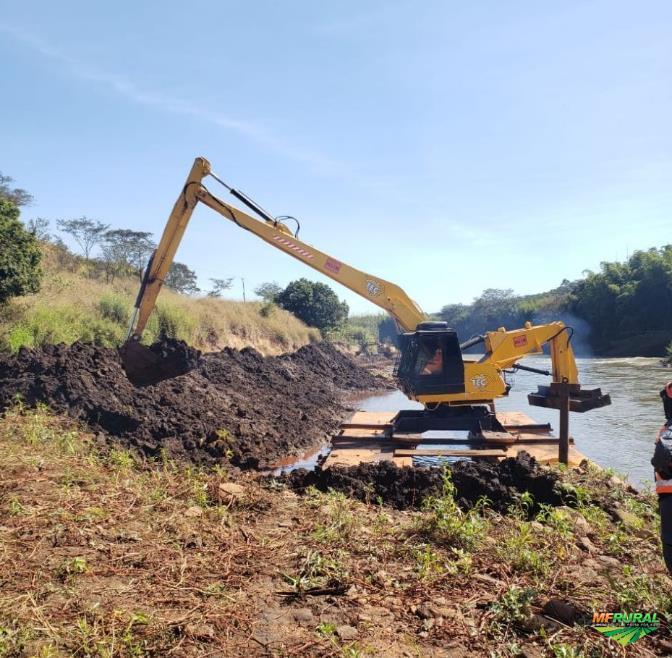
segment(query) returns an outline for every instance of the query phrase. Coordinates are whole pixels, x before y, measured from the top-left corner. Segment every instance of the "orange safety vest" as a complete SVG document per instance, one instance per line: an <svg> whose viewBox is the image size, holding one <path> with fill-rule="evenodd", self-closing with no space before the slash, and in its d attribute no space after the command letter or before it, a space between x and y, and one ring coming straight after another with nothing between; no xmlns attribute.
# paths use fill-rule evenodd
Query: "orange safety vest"
<svg viewBox="0 0 672 658"><path fill-rule="evenodd" d="M655 476L655 486L657 494L667 494L672 493L672 480L668 479L664 479L656 471Z"/></svg>

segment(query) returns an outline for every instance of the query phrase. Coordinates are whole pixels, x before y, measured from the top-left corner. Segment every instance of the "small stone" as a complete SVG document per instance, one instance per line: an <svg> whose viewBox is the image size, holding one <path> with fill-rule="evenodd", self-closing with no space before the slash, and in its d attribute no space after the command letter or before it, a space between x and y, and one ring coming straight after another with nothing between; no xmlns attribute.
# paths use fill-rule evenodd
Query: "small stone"
<svg viewBox="0 0 672 658"><path fill-rule="evenodd" d="M283 528L292 528L294 524L291 520L285 520L287 521L282 521L278 523L278 527Z"/></svg>
<svg viewBox="0 0 672 658"><path fill-rule="evenodd" d="M314 616L312 612L309 608L300 608L293 611L292 616L295 621L301 623L310 623L314 620Z"/></svg>
<svg viewBox="0 0 672 658"><path fill-rule="evenodd" d="M524 629L530 632L538 632L542 629L548 632L553 632L562 628L561 624L554 620L539 614L533 614L521 622Z"/></svg>
<svg viewBox="0 0 672 658"><path fill-rule="evenodd" d="M431 630L434 626L436 621L432 618L428 618L430 619L426 619L422 622L422 626L423 630L427 631Z"/></svg>
<svg viewBox="0 0 672 658"><path fill-rule="evenodd" d="M192 506L187 509L184 514L187 517L195 518L197 517L201 517L203 514L203 510L201 507L197 506Z"/></svg>
<svg viewBox="0 0 672 658"><path fill-rule="evenodd" d="M230 482L224 482L219 484L218 491L220 495L223 499L230 498L239 499L244 495L245 491L244 487L238 484Z"/></svg>
<svg viewBox="0 0 672 658"><path fill-rule="evenodd" d="M634 527L641 525L641 520L637 516L632 513L627 511L620 508L614 509L614 516L622 523L627 526Z"/></svg>
<svg viewBox="0 0 672 658"><path fill-rule="evenodd" d="M358 631L355 627L347 625L336 626L336 634L341 640L346 641L351 641L356 640L359 634Z"/></svg>
<svg viewBox="0 0 672 658"><path fill-rule="evenodd" d="M590 523L580 514L575 517L574 523L574 528L577 535L584 536L589 535L592 529Z"/></svg>
<svg viewBox="0 0 672 658"><path fill-rule="evenodd" d="M597 548L590 540L587 536L583 536L578 540L577 545L584 550L589 553L593 553L597 552Z"/></svg>
<svg viewBox="0 0 672 658"><path fill-rule="evenodd" d="M557 598L550 598L543 606L542 611L544 614L569 626L574 625L584 614L582 610L575 603Z"/></svg>
<svg viewBox="0 0 672 658"><path fill-rule="evenodd" d="M434 604L430 604L428 609L432 612L432 617L437 618L448 618L452 616L453 611L445 606L439 606Z"/></svg>
<svg viewBox="0 0 672 658"><path fill-rule="evenodd" d="M608 568L618 568L621 566L621 562L617 559L613 557L605 555L598 555L597 560L604 566Z"/></svg>
<svg viewBox="0 0 672 658"><path fill-rule="evenodd" d="M188 624L185 628L185 634L190 637L201 640L213 640L215 637L215 630L211 625L205 624Z"/></svg>
<svg viewBox="0 0 672 658"><path fill-rule="evenodd" d="M477 573L473 575L474 580L475 579L490 585L497 586L501 585L503 582L487 574L483 573Z"/></svg>

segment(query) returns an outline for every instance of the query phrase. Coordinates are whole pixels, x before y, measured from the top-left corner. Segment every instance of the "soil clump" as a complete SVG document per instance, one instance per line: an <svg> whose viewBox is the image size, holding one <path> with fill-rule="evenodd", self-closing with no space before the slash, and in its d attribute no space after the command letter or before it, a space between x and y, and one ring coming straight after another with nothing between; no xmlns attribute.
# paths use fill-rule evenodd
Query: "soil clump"
<svg viewBox="0 0 672 658"><path fill-rule="evenodd" d="M16 356L0 355L0 410L15 403L17 396L29 407L42 403L54 410L82 421L106 443L132 448L149 457L159 457L164 453L200 464L228 462L241 468L269 467L280 458L303 451L328 435L347 414L341 400L341 392L347 390L367 390L387 387L389 383L359 367L349 358L327 343L308 345L291 354L265 358L252 348L203 354L189 373L148 386L135 387L125 375L118 350L77 342L71 345L51 345L32 350L22 349ZM164 341L154 351L184 351L184 345L171 346Z"/></svg>
<svg viewBox="0 0 672 658"><path fill-rule="evenodd" d="M398 467L390 461L382 461L378 463L367 463L345 468L335 467L310 471L301 468L282 477L283 481L292 489L300 493L312 486L322 491L333 490L340 491L354 498L367 502L380 501L398 509L418 509L430 497L441 495L444 485L444 472L442 468ZM491 507L500 512L505 512L509 506L519 500L521 493L529 491L534 499L534 508L541 504L559 505L572 503L571 496L559 488L560 477L557 473L539 466L535 459L525 452L521 452L514 458L507 458L498 463L462 460L447 466L455 491L455 498L462 509L471 509L480 498L487 498Z"/></svg>

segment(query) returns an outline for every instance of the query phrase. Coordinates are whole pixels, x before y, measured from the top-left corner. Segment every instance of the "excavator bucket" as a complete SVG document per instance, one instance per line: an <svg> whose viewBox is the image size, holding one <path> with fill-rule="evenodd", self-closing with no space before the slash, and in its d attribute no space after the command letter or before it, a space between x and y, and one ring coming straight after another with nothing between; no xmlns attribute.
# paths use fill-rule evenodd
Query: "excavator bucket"
<svg viewBox="0 0 672 658"><path fill-rule="evenodd" d="M185 342L164 338L150 347L143 346L136 340L132 339L128 341L119 349L122 365L129 380L136 386L142 387L156 384L162 381L186 374L196 368L200 361L200 352L190 347Z"/></svg>

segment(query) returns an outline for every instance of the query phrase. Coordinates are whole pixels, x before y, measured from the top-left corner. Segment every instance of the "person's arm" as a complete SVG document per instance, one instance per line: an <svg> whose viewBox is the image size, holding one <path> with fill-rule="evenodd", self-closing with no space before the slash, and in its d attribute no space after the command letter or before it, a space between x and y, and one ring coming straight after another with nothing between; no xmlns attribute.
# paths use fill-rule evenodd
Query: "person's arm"
<svg viewBox="0 0 672 658"><path fill-rule="evenodd" d="M651 463L657 473L664 479L672 479L672 464L670 460L670 447L663 442L663 434L670 434L670 429L666 423L659 430ZM669 439L666 436L666 441Z"/></svg>

